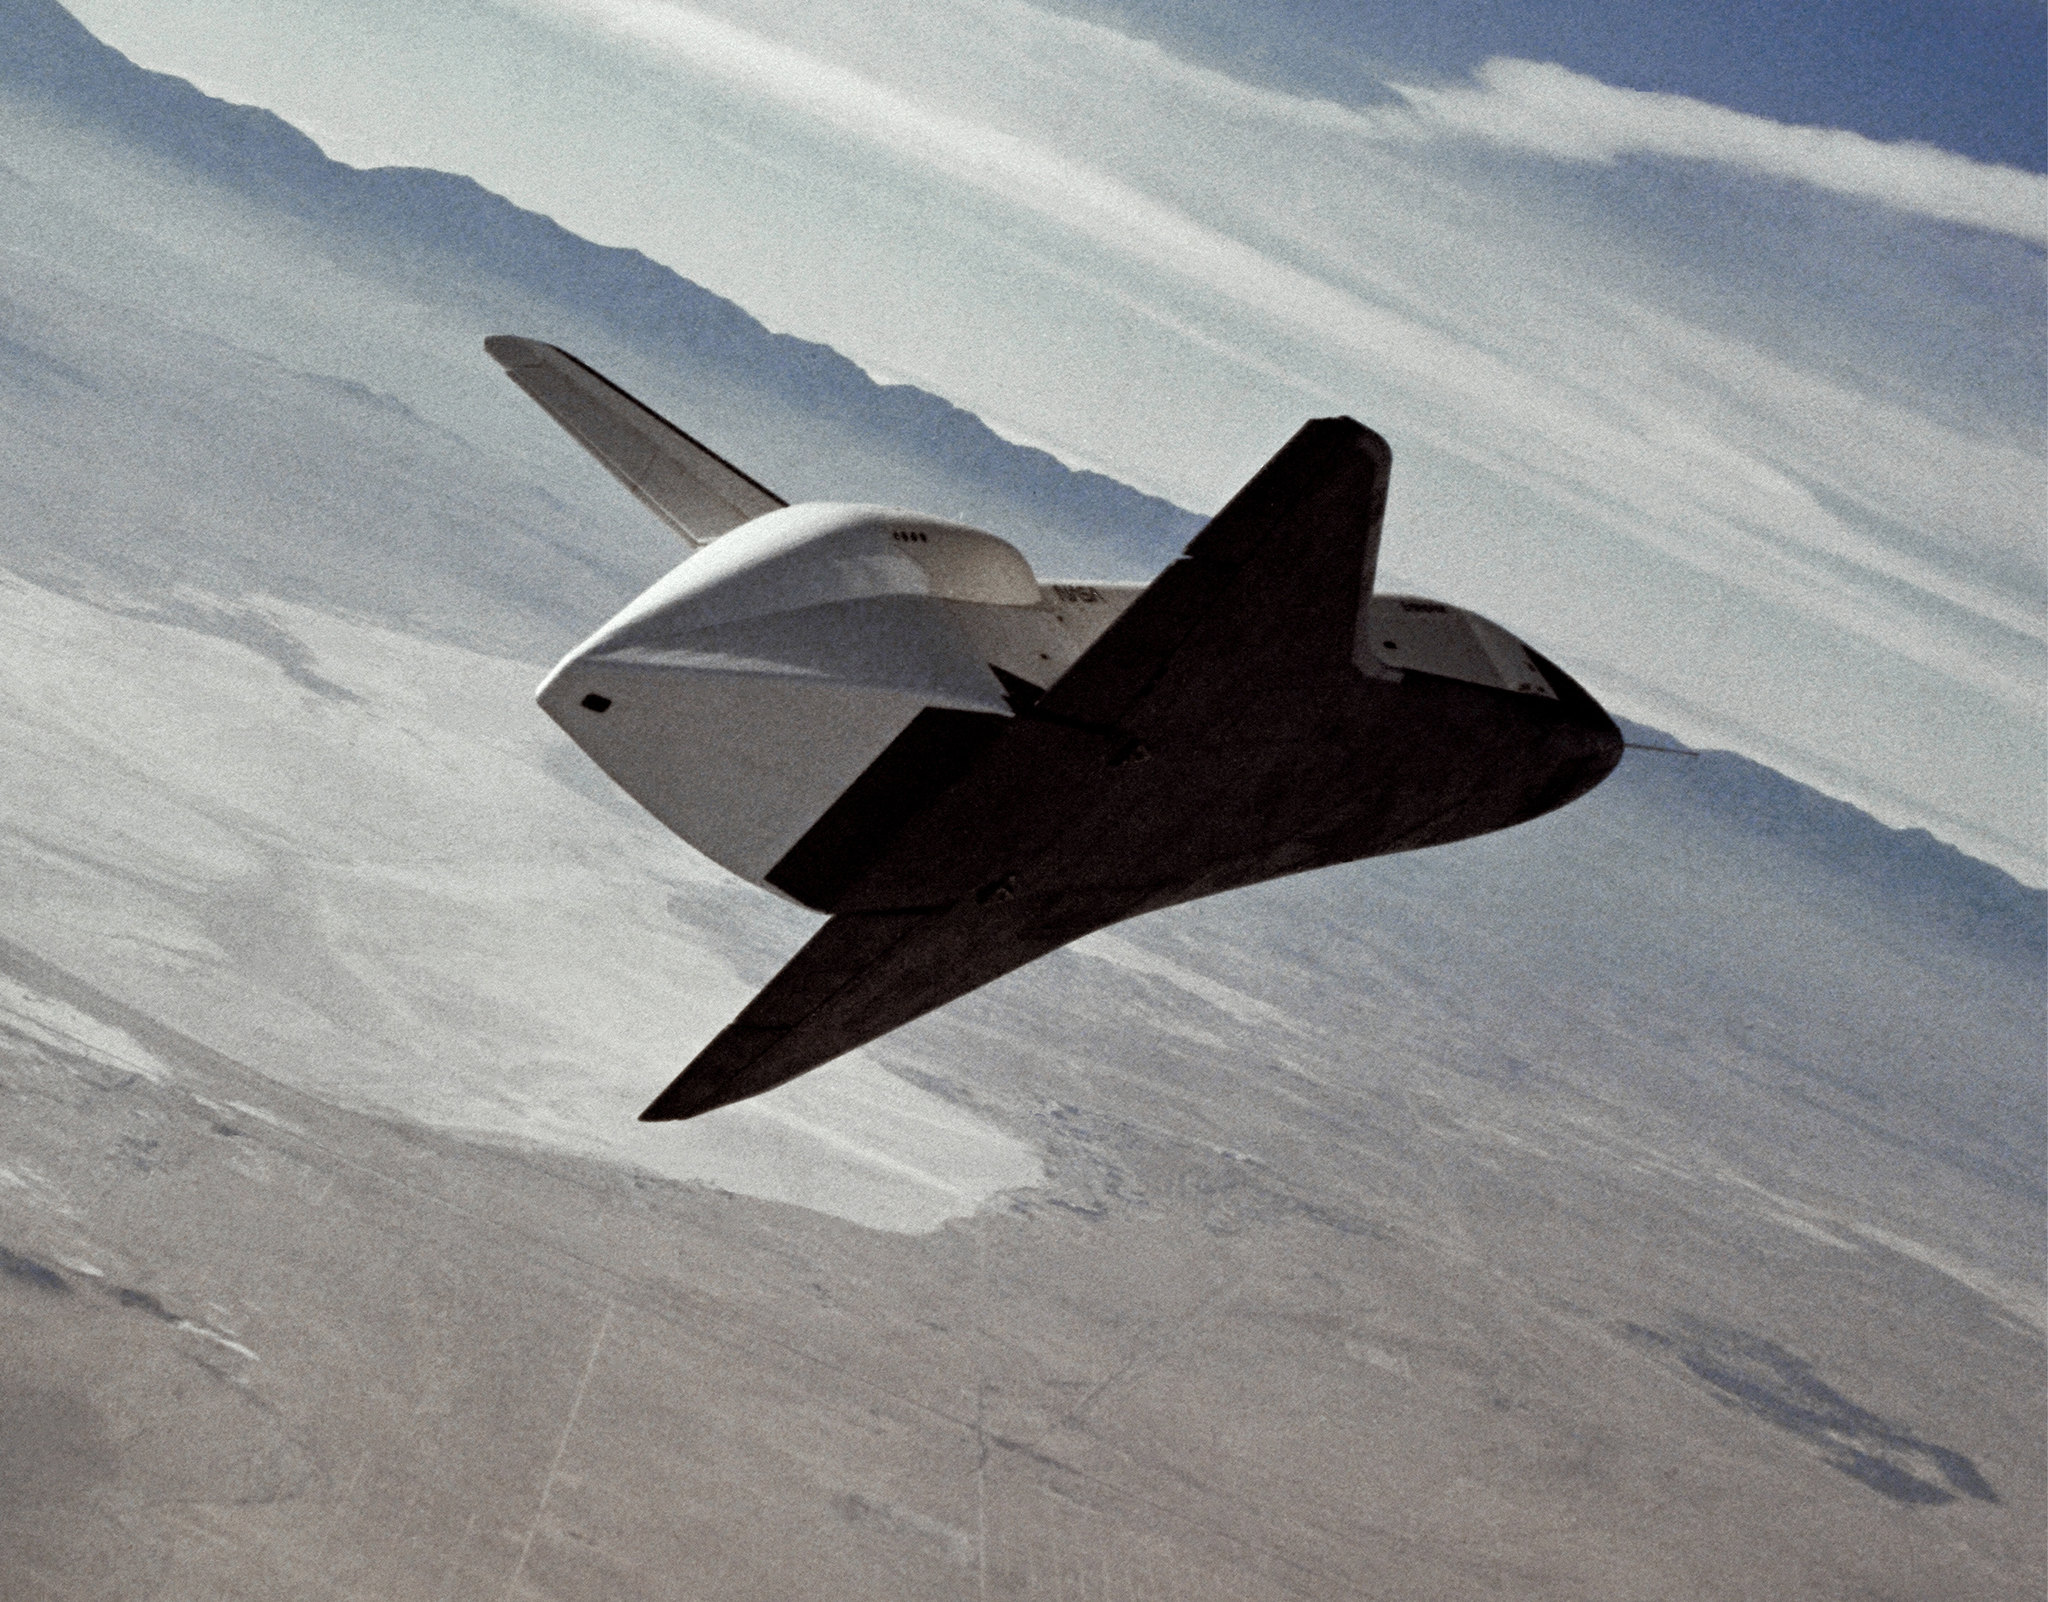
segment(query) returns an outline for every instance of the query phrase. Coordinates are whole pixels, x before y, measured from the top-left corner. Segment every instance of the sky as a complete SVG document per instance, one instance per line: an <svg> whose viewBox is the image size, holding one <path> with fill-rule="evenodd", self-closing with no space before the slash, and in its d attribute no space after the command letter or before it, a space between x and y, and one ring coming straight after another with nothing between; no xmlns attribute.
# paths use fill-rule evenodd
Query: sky
<svg viewBox="0 0 2048 1602"><path fill-rule="evenodd" d="M1803 0L1706 0L1690 5L1645 6L1634 0L1444 0L1421 6L1406 0L1269 0L1256 8L1223 0L1070 0L1064 8L1167 43L1186 56L1284 89L1348 101L1367 83L1407 69L1463 77L1495 55L1545 60L1622 88L1676 93L1780 122L1853 130L1880 141L1916 140L1986 161L2041 171L2048 166L2048 29L2041 0Z"/></svg>
<svg viewBox="0 0 2048 1602"><path fill-rule="evenodd" d="M1736 748L1900 825L1917 824L2038 884L2045 882L2042 681L2048 658L2048 576L2043 567L2043 245L2048 243L2039 4L1739 6L1648 19L1614 5L1399 7L1277 0L1267 6L831 0L459 0L424 8L386 0L80 0L80 20L136 60L286 116L342 161L457 170L599 242L634 246L783 330L830 343L885 381L914 382L980 414L1000 431L1203 511L1215 509L1306 417L1346 411L1386 433L1397 456L1382 582L1470 605L1533 640L1617 709L1697 742Z"/></svg>

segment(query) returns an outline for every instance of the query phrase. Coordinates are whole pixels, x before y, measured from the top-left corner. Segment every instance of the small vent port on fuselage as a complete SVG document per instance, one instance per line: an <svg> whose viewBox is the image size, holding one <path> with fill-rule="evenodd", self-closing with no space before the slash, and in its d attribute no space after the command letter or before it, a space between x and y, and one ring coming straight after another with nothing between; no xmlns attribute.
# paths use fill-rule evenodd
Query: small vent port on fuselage
<svg viewBox="0 0 2048 1602"><path fill-rule="evenodd" d="M1557 696L1531 651L1510 633L1482 617L1446 603L1409 596L1375 595L1367 603L1354 653L1363 670L1376 677L1374 666L1420 672L1503 690L1555 700Z"/></svg>

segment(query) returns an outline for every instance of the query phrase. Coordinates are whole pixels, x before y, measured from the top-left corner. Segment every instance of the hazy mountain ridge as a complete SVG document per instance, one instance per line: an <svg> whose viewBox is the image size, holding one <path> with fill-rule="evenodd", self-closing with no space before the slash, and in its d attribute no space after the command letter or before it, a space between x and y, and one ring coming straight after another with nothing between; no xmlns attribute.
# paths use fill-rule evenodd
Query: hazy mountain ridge
<svg viewBox="0 0 2048 1602"><path fill-rule="evenodd" d="M316 225L321 244L421 296L457 300L473 320L501 283L532 306L573 306L682 387L745 387L765 398L765 420L806 415L853 431L830 441L765 428L762 413L732 420L787 458L779 474L750 450L744 461L792 493L847 494L847 436L865 440L887 488L954 500L939 507L999 528L1034 510L1083 548L1124 553L1109 566L1157 565L1199 525L1199 519L1094 474L1073 474L1043 453L1004 442L963 411L907 386L879 386L829 348L769 332L741 309L633 251L594 245L458 176L404 168L360 171L329 160L311 140L268 112L213 100L182 80L143 70L94 38L51 0L5 0L16 47L6 86L184 164L210 182ZM392 503L352 470L291 482L307 507L280 502L251 547L247 529L201 518L137 539L125 521L103 537L90 560L129 574L137 589L190 582L334 601L394 617L436 593L444 627L506 611L538 614L486 634L545 659L639 583L630 555L572 534L553 489L612 499L627 524L644 520L529 413L517 421L579 476L524 491L523 529L503 522L488 455L474 456L458 419L424 415L410 400L356 377L249 370L250 353L221 349L217 388L232 417L237 392L323 385L342 408L323 428L361 433L360 454L418 463L451 504ZM1612 783L1661 806L1730 823L1759 849L1797 852L1859 907L1945 935L2037 968L2048 946L2048 897L1918 830L1895 830L1732 752L1632 760ZM260 490L281 460L318 475L319 450L299 445L276 398L259 400L219 445L244 456L245 483ZM32 326L10 336L7 379L119 392L121 342L103 337L100 374L82 355L38 347ZM325 556L308 561L307 534L338 519L355 533ZM206 386L167 357L167 376L195 407ZM123 438L149 451L147 408L131 409ZM68 521L62 539L76 557L96 548ZM423 565L444 575L419 592L402 574ZM998 484L974 507L973 481ZM480 354L471 360L486 383L496 381ZM165 460L155 474L174 479L180 464Z"/></svg>
<svg viewBox="0 0 2048 1602"><path fill-rule="evenodd" d="M2048 958L2048 892L2026 886L2000 868L1974 858L1919 828L1892 828L1849 803L1828 796L1734 752L1708 750L1689 757L1644 754L1629 761L1614 780L1667 807L1690 808L1734 826L1761 848L1776 847L1795 852L1831 875L1871 906L1889 906L1892 916L1914 920L1924 934L1930 925L1944 935L2038 970ZM1623 719L1624 732L1635 742L1682 749L1672 735Z"/></svg>
<svg viewBox="0 0 2048 1602"><path fill-rule="evenodd" d="M5 0L18 48L10 85L188 164L198 174L335 231L336 242L431 293L447 293L453 268L467 285L483 274L544 303L576 306L655 363L734 378L799 411L847 424L893 451L907 443L948 478L952 505L922 505L1000 529L1021 510L1100 552L1121 577L1149 571L1173 555L1202 519L1094 473L1071 471L1043 452L1005 442L968 413L909 385L879 385L829 347L770 332L737 306L632 250L595 245L457 175L414 169L356 170L327 158L311 139L267 111L218 101L178 78L141 69L93 36L52 0ZM1875 897L1896 899L1955 935L2035 961L2048 955L2048 896L1916 829L1896 830L1733 752L1711 752L1689 762L1689 775L1647 773L1638 781L1745 823L1760 838L1794 847ZM842 449L799 460L817 441L786 439L783 468L749 466L791 495L856 497Z"/></svg>
<svg viewBox="0 0 2048 1602"><path fill-rule="evenodd" d="M179 78L142 69L92 36L53 0L6 0L18 48L8 80L69 116L118 133L157 155L181 161L200 177L349 236L375 255L378 264L442 289L448 258L541 300L575 306L648 354L683 369L709 369L773 393L780 402L878 439L914 442L914 454L952 479L957 506L933 509L998 526L1021 510L1038 523L1082 536L1119 567L1118 577L1151 571L1177 552L1202 519L1095 472L1070 470L1046 452L1004 441L972 414L909 385L880 385L830 347L769 331L740 308L631 249L596 245L458 175L419 169L355 169L329 159L311 139L268 111L219 101ZM832 451L822 473L797 459L759 472L791 498L865 498L868 490Z"/></svg>
<svg viewBox="0 0 2048 1602"><path fill-rule="evenodd" d="M286 159L316 202L266 191L270 123L158 85L139 100L203 124L207 169L76 118L0 68L0 1016L0 1470L0 1570L63 1594L667 1597L682 1572L731 1597L1482 1597L2039 1596L2043 1562L2041 1177L2048 1150L2038 892L1733 756L1633 753L1594 794L1523 829L1252 887L1096 934L767 1097L686 1125L637 1125L634 1112L803 940L816 921L718 871L628 803L530 704L541 666L682 554L477 349L499 325L561 338L794 494L870 485L1084 557L1102 550L1089 485L1046 469L1050 509L1027 505L1014 448L983 435L995 489L918 434L940 403L861 382L630 253L599 251L451 179ZM536 276L501 275L508 238L555 254ZM133 69L64 39L120 94Z"/></svg>

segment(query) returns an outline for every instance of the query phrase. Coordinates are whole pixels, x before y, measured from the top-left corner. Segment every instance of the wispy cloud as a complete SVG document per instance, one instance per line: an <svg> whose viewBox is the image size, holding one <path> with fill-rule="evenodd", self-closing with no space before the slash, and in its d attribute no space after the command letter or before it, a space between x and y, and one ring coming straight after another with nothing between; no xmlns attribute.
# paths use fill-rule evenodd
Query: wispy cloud
<svg viewBox="0 0 2048 1602"><path fill-rule="evenodd" d="M2043 181L1928 150L1776 124L1675 97L1633 94L1535 62L1498 61L1463 85L1409 86L1384 104L1348 106L1237 81L1107 27L1009 0L502 0L481 9L278 0L320 49L231 94L356 131L353 156L461 169L593 238L639 247L783 327L915 381L1058 451L1197 506L1217 504L1305 414L1345 410L1388 431L1402 457L1390 576L1484 609L1576 662L1606 657L1624 710L1668 707L1681 735L1730 739L1834 787L2040 874L2040 697L2048 639L2037 520L2047 484L2038 433ZM1586 185L1586 170L1630 155L1724 164L1704 212L1669 209L1663 176ZM229 0L155 0L136 13L182 50L191 16L260 33ZM305 60L348 60L376 41L379 75L304 71Z"/></svg>
<svg viewBox="0 0 2048 1602"><path fill-rule="evenodd" d="M1719 162L1772 178L1794 181L1934 218L2048 245L2048 178L1916 143L1886 143L1846 130L1788 125L1673 94L1621 89L1554 64L1497 57L1479 69L1476 85L1441 87L1394 85L1416 114L1415 132L1449 131L1567 161L1604 164L1634 154ZM1390 132L1399 124L1376 118Z"/></svg>
<svg viewBox="0 0 2048 1602"><path fill-rule="evenodd" d="M1357 109L1249 87L1103 29L1005 0L956 0L957 47L917 44L901 19L862 26L825 13L815 34L734 1L737 17L670 0L528 0L829 132L846 160L883 160L906 182L959 184L990 214L1031 220L1032 248L1067 263L1078 289L1320 409L1362 410L1397 426L1404 446L1441 452L1437 494L1465 495L1485 522L1525 520L1540 501L1581 564L1602 537L1631 550L1626 569L1544 603L1552 628L1656 653L1656 640L1698 637L1690 657L1655 669L1689 678L1711 657L1719 694L1744 727L1765 727L1789 671L1829 656L1836 706L1804 709L1805 772L1895 773L1917 761L1866 728L1868 695L1847 664L1890 661L2005 719L2037 719L2043 646L2039 563L2025 555L2042 475L2038 455L2010 437L1974 433L1781 356L1768 340L1709 329L1654 307L1614 262L1589 278L1570 237L1516 233L1539 194L1521 178L1460 165L1463 206L1429 212L1443 183L1437 147L1471 141L1583 164L1636 152L1711 161L2029 240L2039 237L2044 181L1927 149L1778 124L1672 96L1634 94L1537 62L1495 61L1468 87L1401 89L1405 102ZM1484 603L1494 582L1476 565L1501 546L1476 532L1457 545L1459 594ZM1701 627L1699 578L1743 597L1744 621ZM1937 800L1931 777L1923 817L1957 836L1958 805ZM1515 255L1468 270L1504 242Z"/></svg>
<svg viewBox="0 0 2048 1602"><path fill-rule="evenodd" d="M1575 384L1498 353L1472 329L1433 326L1196 217L1139 186L1047 144L935 105L877 78L672 0L549 0L552 9L579 17L868 142L926 173L940 173L1221 299L1289 337L1344 349L1379 377L1431 396L1459 421L1439 442L1463 455L1486 458L1516 481L1539 480L1577 516L1606 524L1716 578L1765 594L1934 668L1967 675L1980 690L2024 710L2036 693L2029 675L1974 653L1958 654L1939 624L1868 582L1890 579L2039 646L2048 629L2028 606L1865 539L1820 508L1806 489L1699 417L1700 402L1647 374ZM1785 410L1859 417L1862 434L1924 434L1924 426L1662 318L1653 341L1667 352L1686 350L1693 366L1742 365L1739 380L1764 399L1796 388ZM1637 101L1666 102L1769 129L1777 125L1666 96L1635 96L1536 64L1496 62L1487 70L1512 86L1529 79L1555 96L1554 78ZM1378 139L1416 119L1398 108L1379 114L1318 107L1312 115L1323 130ZM1245 113L1296 116L1302 102L1258 91L1237 96ZM1461 130L1474 126L1471 91L1453 91L1448 114L1422 114ZM1532 140L1561 105L1527 97L1501 103L1528 106ZM1591 134L1550 136L1575 154L1610 149ZM1249 340L1232 341L1245 368L1263 364ZM1945 442L1957 457L1973 455L1967 440Z"/></svg>

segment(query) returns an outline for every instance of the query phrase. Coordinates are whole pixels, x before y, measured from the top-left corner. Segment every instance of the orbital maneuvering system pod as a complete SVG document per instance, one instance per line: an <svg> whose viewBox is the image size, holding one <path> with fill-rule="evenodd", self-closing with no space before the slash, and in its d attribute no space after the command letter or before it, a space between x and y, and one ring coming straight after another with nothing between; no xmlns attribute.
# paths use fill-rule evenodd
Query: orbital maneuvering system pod
<svg viewBox="0 0 2048 1602"><path fill-rule="evenodd" d="M739 876L830 916L819 931L641 1115L646 1120L684 1119L769 1090L1095 929L1192 898L1316 867L1452 841L1524 822L1585 794L1615 767L1624 746L1614 722L1576 682L1502 628L1447 603L1372 592L1392 453L1382 437L1346 417L1308 422L1148 586L1040 582L1021 553L994 534L884 506L786 503L558 347L497 335L485 347L527 393L693 548L690 556L568 655L539 687L538 703L602 769L669 829Z"/></svg>

